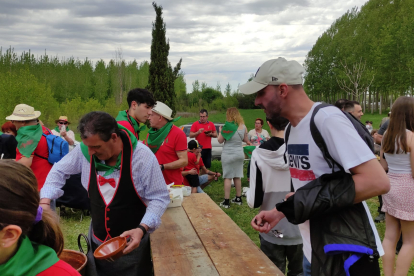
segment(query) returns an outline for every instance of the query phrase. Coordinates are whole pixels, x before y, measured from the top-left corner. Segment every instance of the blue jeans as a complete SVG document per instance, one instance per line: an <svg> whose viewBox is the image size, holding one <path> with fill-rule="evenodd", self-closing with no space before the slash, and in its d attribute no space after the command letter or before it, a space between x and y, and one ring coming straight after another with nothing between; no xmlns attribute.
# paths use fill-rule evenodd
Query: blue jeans
<svg viewBox="0 0 414 276"><path fill-rule="evenodd" d="M304 255L303 258L303 276L311 276L311 264Z"/></svg>
<svg viewBox="0 0 414 276"><path fill-rule="evenodd" d="M207 183L208 179L208 175L206 174L199 176L199 181L200 185ZM204 193L204 192L199 185L197 188L197 193Z"/></svg>

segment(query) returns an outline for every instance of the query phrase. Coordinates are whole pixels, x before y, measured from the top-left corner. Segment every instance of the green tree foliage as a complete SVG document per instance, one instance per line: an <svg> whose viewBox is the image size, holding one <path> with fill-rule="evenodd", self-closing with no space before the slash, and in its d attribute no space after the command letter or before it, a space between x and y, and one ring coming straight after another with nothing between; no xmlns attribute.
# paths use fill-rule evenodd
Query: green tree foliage
<svg viewBox="0 0 414 276"><path fill-rule="evenodd" d="M170 107L173 111L173 117L176 112L176 94L174 84L179 74L182 58L173 70L168 60L169 50L170 48L169 43L166 39L166 25L163 20L162 15L162 6L158 6L154 1L153 6L156 13L156 19L153 23L152 33L151 54L151 62L149 68L149 81L148 86L149 90L153 92L155 99L164 103Z"/></svg>
<svg viewBox="0 0 414 276"><path fill-rule="evenodd" d="M304 65L306 70L305 83L305 89L313 100L322 101L333 103L340 98L345 98L359 100L371 112L384 109L391 106L393 101L400 95L413 95L414 79L414 8L412 1L398 0L370 0L360 10L354 8L337 19L318 39L307 55ZM359 96L353 96L342 89L339 84L350 79L344 64L350 69L364 64L365 70L360 79L357 87L365 87L372 81L367 91Z"/></svg>

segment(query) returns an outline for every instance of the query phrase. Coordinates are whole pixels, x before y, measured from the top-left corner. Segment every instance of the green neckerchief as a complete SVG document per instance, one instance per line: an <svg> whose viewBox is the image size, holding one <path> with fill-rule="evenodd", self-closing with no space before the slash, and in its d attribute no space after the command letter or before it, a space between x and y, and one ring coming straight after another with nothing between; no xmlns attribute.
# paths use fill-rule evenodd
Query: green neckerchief
<svg viewBox="0 0 414 276"><path fill-rule="evenodd" d="M238 127L238 125L234 122L230 122L226 121L225 124L222 129L221 134L226 141L230 140L237 131Z"/></svg>
<svg viewBox="0 0 414 276"><path fill-rule="evenodd" d="M177 118L167 122L163 127L157 130L150 128L147 137L146 143L153 153L155 154L163 143L165 139L168 135L172 127L174 122L178 121L181 117Z"/></svg>
<svg viewBox="0 0 414 276"><path fill-rule="evenodd" d="M15 255L11 258L4 264L0 265L0 275L26 276L29 275L37 275L57 263L59 259L56 253L52 248L33 242L32 243L26 235L21 239L21 243Z"/></svg>
<svg viewBox="0 0 414 276"><path fill-rule="evenodd" d="M4 132L0 131L0 135L4 134L2 133Z"/></svg>
<svg viewBox="0 0 414 276"><path fill-rule="evenodd" d="M104 177L105 177L111 174L115 169L119 169L122 161L122 150L121 153L118 155L116 164L114 166L110 166L106 164L101 162L96 156L93 156L96 171L105 171ZM132 146L134 151L138 142L138 141L135 136L129 130L122 126L122 125L118 124L119 128L126 131L131 141ZM81 150L85 158L90 162L90 156L88 152L88 147L82 142L80 146L81 146Z"/></svg>
<svg viewBox="0 0 414 276"><path fill-rule="evenodd" d="M60 129L57 125L54 129L56 132L60 133ZM69 128L67 125L66 127L66 132L70 131L69 130Z"/></svg>
<svg viewBox="0 0 414 276"><path fill-rule="evenodd" d="M130 124L131 122L135 132L135 133L139 134L139 132L145 130L146 128L145 124L144 123L141 127L140 124L140 123L133 118L134 117L128 115L128 110L125 111L120 111L117 116L116 119L117 122L124 121L128 121Z"/></svg>
<svg viewBox="0 0 414 276"><path fill-rule="evenodd" d="M18 143L17 147L22 155L28 158L30 158L32 154L35 150L42 136L43 131L42 130L42 126L39 124L35 125L21 127L17 130L17 134L16 139Z"/></svg>
<svg viewBox="0 0 414 276"><path fill-rule="evenodd" d="M252 153L256 148L256 146L246 146L244 147L243 148L244 152L248 158L249 159L251 159Z"/></svg>

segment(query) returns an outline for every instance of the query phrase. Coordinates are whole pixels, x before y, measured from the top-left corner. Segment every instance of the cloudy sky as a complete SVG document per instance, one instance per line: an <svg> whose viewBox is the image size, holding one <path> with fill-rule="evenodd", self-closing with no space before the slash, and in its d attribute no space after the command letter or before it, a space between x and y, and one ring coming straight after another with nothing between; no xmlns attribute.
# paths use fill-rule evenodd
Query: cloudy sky
<svg viewBox="0 0 414 276"><path fill-rule="evenodd" d="M320 35L339 17L354 6L361 7L367 0L344 0L340 1L322 0L231 0L224 1L214 0L205 1L195 0L157 0L157 4L162 5L164 9L164 20L167 26L167 36L170 42L170 54L169 59L173 66L182 58L182 66L187 84L187 91L191 92L191 83L195 80L204 81L214 88L219 81L223 90L228 82L235 90L238 85L246 82L251 73L255 73L260 65L266 60L280 56L303 63L307 53ZM87 58L93 61L101 59L107 61L115 57L115 51L121 47L124 58L128 61L135 59L139 62L150 59L151 27L156 15L150 0L119 0L111 1L89 0L39 0L33 1L11 0L0 0L0 46L4 48L11 46L18 52L30 50L36 55L43 54L46 48L48 54L83 59Z"/></svg>

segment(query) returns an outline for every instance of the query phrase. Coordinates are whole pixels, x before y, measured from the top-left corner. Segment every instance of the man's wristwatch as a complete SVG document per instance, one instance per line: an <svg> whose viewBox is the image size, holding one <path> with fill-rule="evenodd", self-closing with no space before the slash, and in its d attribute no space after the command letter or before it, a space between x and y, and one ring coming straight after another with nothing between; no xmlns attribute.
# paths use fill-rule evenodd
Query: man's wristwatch
<svg viewBox="0 0 414 276"><path fill-rule="evenodd" d="M141 229L143 231L143 235L144 237L147 232L146 228L144 226L140 225L139 224L137 228Z"/></svg>
<svg viewBox="0 0 414 276"><path fill-rule="evenodd" d="M164 164L161 164L161 169L163 172L164 168Z"/></svg>

